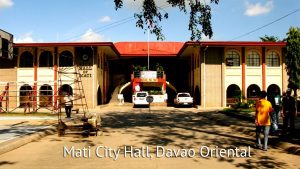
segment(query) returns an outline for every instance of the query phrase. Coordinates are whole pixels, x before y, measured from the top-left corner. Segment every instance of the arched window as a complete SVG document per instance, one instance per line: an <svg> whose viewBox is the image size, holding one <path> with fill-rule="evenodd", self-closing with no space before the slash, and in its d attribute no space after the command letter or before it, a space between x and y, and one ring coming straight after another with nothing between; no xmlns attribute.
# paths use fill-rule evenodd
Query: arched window
<svg viewBox="0 0 300 169"><path fill-rule="evenodd" d="M34 61L33 60L33 56L30 52L26 51L22 53L20 57L19 63L19 67L24 68L32 68L33 66Z"/></svg>
<svg viewBox="0 0 300 169"><path fill-rule="evenodd" d="M240 66L240 57L238 53L234 51L229 51L228 53L227 51L226 58L226 66Z"/></svg>
<svg viewBox="0 0 300 169"><path fill-rule="evenodd" d="M53 67L53 56L51 52L49 51L45 51L41 53L39 59L39 67Z"/></svg>
<svg viewBox="0 0 300 169"><path fill-rule="evenodd" d="M280 62L279 55L274 51L270 51L272 52L269 52L266 58L266 62L267 66L272 67L278 67L280 66Z"/></svg>
<svg viewBox="0 0 300 169"><path fill-rule="evenodd" d="M261 91L259 86L255 84L250 85L247 89L247 98L255 98L259 97L260 93L260 91Z"/></svg>
<svg viewBox="0 0 300 169"><path fill-rule="evenodd" d="M260 66L260 56L256 51L252 51L248 53L247 58L247 66L251 66L256 67Z"/></svg>
<svg viewBox="0 0 300 169"><path fill-rule="evenodd" d="M62 67L69 67L73 66L73 56L71 52L67 51L64 51L60 53L59 58L59 66Z"/></svg>

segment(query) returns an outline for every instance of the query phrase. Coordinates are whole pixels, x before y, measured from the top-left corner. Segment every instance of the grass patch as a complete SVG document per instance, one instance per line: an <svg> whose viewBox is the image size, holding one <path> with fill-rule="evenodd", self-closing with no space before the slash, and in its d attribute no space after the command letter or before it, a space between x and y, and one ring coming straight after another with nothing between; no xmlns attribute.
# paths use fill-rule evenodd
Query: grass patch
<svg viewBox="0 0 300 169"><path fill-rule="evenodd" d="M232 108L225 108L222 110L220 111L226 113L231 113L244 112L248 113L255 112L255 109L253 108L245 108L247 109L239 108L236 109Z"/></svg>
<svg viewBox="0 0 300 169"><path fill-rule="evenodd" d="M253 122L254 116L252 113L256 110L252 108L242 109L240 108L236 109L230 108L226 108L220 111L220 113L221 113L232 118L243 120L251 122Z"/></svg>

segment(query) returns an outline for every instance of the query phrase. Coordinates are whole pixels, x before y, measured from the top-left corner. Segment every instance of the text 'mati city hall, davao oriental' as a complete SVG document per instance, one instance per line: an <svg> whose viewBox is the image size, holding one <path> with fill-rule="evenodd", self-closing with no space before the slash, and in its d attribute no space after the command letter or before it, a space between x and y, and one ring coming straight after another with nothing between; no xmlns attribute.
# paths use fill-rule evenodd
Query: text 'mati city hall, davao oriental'
<svg viewBox="0 0 300 169"><path fill-rule="evenodd" d="M31 105L35 110L44 109L55 110L62 96L69 92L75 99L74 105L81 105L80 100L84 98L88 107L95 110L99 105L109 103L118 102L118 95L123 94L125 102L132 102L132 96L137 90L148 91L154 98L154 105L167 105L172 103L177 92L190 92L194 99L194 104L203 107L225 107L233 103L239 94L249 100L256 100L261 90L265 90L269 92L276 92L280 94L287 89L288 80L285 68L285 42L257 42L235 41L211 41L189 42L148 42L95 42L74 42L52 43L13 43L13 35L0 29L0 65L1 73L0 78L1 102L2 110L10 111L24 106L24 101L29 96L31 100Z"/></svg>

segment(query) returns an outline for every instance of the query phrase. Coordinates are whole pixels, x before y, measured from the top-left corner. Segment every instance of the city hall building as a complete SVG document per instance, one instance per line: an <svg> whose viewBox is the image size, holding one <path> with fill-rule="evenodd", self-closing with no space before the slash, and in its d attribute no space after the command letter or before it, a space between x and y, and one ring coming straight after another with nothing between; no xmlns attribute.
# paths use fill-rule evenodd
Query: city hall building
<svg viewBox="0 0 300 169"><path fill-rule="evenodd" d="M70 92L73 96L84 95L81 99L75 100L79 105L83 98L90 109L94 109L103 104L116 101L119 93L123 94L126 102L131 102L132 95L134 90L133 81L155 86L159 82L163 84L162 88L166 93L168 103L172 103L177 92L190 92L194 99L195 104L204 107L225 107L232 103L238 93L248 99L256 99L261 89L270 92L279 92L280 94L287 89L287 76L285 68L284 52L285 42L257 42L215 41L185 42L119 42L115 43L109 42L35 43L12 43L12 35L1 30L0 84L2 108L6 105L9 110L20 108L29 92L31 99L31 106L37 110L41 108L57 109L61 96ZM147 69L149 63L149 70L157 71L159 66L163 69L163 74L160 79L157 74L153 74L145 79L136 79L134 73L137 67Z"/></svg>

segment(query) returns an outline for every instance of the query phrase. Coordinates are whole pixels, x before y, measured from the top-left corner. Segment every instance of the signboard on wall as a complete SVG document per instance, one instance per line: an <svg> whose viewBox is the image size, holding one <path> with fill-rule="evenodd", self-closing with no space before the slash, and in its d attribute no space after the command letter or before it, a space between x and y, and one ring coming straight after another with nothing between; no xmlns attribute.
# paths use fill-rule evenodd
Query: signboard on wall
<svg viewBox="0 0 300 169"><path fill-rule="evenodd" d="M231 58L227 58L226 61L226 66L233 66L233 59Z"/></svg>
<svg viewBox="0 0 300 169"><path fill-rule="evenodd" d="M81 77L85 77L90 78L92 77L92 66L81 66L79 67L80 75Z"/></svg>
<svg viewBox="0 0 300 169"><path fill-rule="evenodd" d="M146 79L156 79L157 77L157 71L142 71L140 72L141 74L141 78Z"/></svg>

